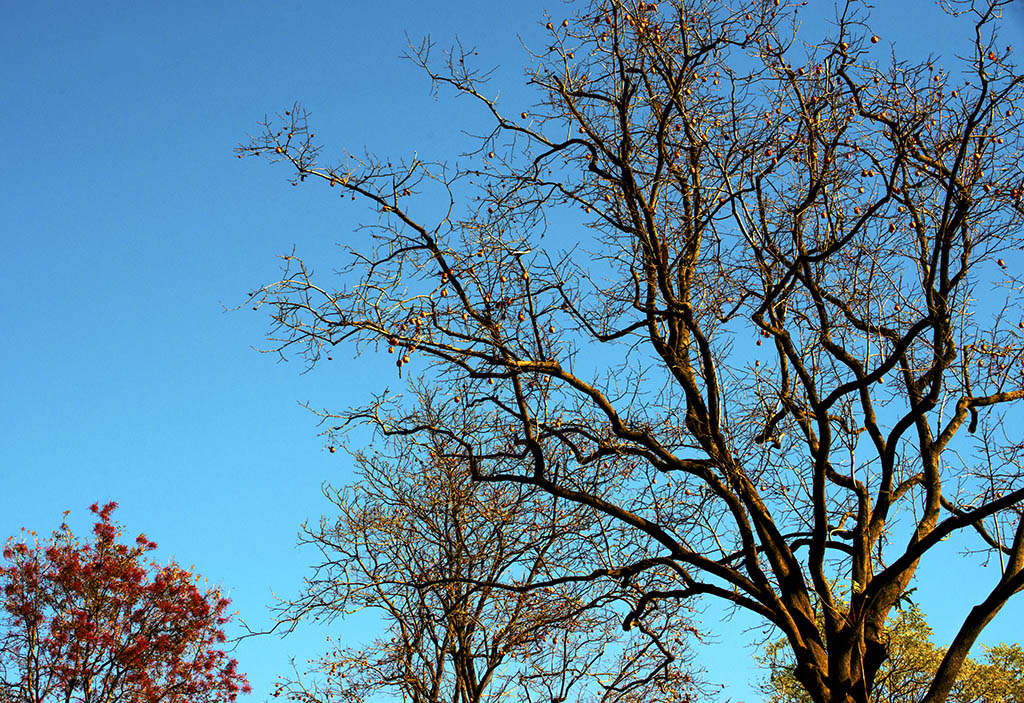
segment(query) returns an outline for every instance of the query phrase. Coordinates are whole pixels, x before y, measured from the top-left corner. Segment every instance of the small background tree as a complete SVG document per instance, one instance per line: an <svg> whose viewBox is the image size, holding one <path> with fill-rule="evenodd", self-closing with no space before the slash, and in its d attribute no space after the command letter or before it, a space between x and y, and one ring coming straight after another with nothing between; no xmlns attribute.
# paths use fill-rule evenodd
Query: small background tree
<svg viewBox="0 0 1024 703"><path fill-rule="evenodd" d="M158 546L141 533L132 544L119 543L123 528L111 519L117 503L90 507L97 518L91 541L77 541L65 521L50 539L39 541L31 531L20 540L9 539L3 550L4 565L0 566L3 618L0 634L0 700L23 703L225 703L250 690L246 679L223 648L229 601L215 588L200 591L196 575L171 563L161 567L144 556Z"/></svg>
<svg viewBox="0 0 1024 703"><path fill-rule="evenodd" d="M331 621L364 611L381 619L380 633L367 643L346 646L347 636L335 637L334 648L301 672L280 682L274 695L303 703L395 699L424 703L500 701L510 696L523 701L687 701L702 693L698 672L691 671L690 636L681 613L652 613L628 636L618 625L642 595L641 583L628 594L576 576L582 566L568 556L593 552L589 513L571 502L556 500L528 486L478 484L445 444L422 445L406 436L354 455L359 469L351 489L324 491L339 512L303 530L303 542L319 550L321 557L300 598L282 605L282 623L292 628L311 618ZM603 550L622 549L610 532Z"/></svg>

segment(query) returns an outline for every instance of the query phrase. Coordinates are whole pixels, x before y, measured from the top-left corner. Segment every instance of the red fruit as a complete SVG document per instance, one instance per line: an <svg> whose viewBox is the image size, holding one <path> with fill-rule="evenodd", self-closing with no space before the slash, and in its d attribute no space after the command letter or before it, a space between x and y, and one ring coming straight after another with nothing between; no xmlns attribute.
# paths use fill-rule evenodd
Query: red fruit
<svg viewBox="0 0 1024 703"><path fill-rule="evenodd" d="M329 448L329 452L333 454L336 450L334 446L330 446Z"/></svg>
<svg viewBox="0 0 1024 703"><path fill-rule="evenodd" d="M278 146L276 147L275 148L275 152L279 154L283 153L283 151L282 147Z"/></svg>
<svg viewBox="0 0 1024 703"><path fill-rule="evenodd" d="M874 43L878 43L880 40L881 39L877 36L879 35L873 35L871 38L871 42Z"/></svg>

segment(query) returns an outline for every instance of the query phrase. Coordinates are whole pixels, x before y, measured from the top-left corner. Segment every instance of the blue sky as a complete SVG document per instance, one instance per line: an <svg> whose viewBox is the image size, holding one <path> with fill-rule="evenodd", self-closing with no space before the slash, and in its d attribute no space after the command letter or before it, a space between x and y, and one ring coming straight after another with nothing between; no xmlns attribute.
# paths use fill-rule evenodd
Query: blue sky
<svg viewBox="0 0 1024 703"><path fill-rule="evenodd" d="M0 125L5 135L0 176L0 244L7 262L0 305L0 458L4 488L0 495L0 535L14 534L22 525L47 533L70 508L84 531L91 501L118 500L120 521L157 539L163 559L172 555L226 588L253 627L266 623L271 594L295 592L309 558L292 547L299 524L327 509L318 489L324 480L341 484L349 476L346 456L326 453L313 416L298 403L337 408L365 400L375 388L373 360L350 366L348 354L337 354L335 363L303 376L301 363L280 363L255 351L267 326L264 314L223 310L244 302L246 292L275 276L278 255L296 249L325 272L342 261L334 244L352 237L363 211L316 188L290 188L285 170L234 157L232 151L264 116L302 100L323 143L357 151L368 144L381 154L451 157L468 143L451 125L473 124L480 116L467 101L434 100L422 75L400 57L408 38L431 34L442 46L458 35L481 48L481 61L501 66L498 83L506 100L518 100L523 53L517 35L536 36L545 7L558 17L565 11L557 0L508 3L453 1L339 2L94 2L5 3L0 31ZM307 632L288 639L258 638L243 642L236 655L262 701L275 674L319 648L323 632ZM909 54L944 45L946 26L924 24L923 1L885 8L871 26ZM941 636L976 585L941 573L939 587L921 589L931 624ZM748 658L731 634L750 623L728 625L708 662L733 696L754 698L735 660ZM998 618L985 641L1008 639L1022 611L1018 604Z"/></svg>

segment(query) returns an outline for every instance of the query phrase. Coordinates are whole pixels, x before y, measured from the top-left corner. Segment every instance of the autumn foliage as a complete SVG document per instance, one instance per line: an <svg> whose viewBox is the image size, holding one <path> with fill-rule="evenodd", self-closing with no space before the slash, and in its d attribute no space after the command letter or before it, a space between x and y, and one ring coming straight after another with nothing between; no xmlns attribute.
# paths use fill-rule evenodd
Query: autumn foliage
<svg viewBox="0 0 1024 703"><path fill-rule="evenodd" d="M28 532L21 540L9 539L3 551L1 571L3 622L0 632L0 701L116 703L122 701L136 703L181 703L234 701L239 691L249 692L248 682L224 649L228 601L215 587L200 591L197 575L172 563L162 566L145 558L157 545L141 533L131 545L119 542L123 528L111 519L117 503L90 506L96 517L91 541L79 542L65 522L45 541Z"/></svg>

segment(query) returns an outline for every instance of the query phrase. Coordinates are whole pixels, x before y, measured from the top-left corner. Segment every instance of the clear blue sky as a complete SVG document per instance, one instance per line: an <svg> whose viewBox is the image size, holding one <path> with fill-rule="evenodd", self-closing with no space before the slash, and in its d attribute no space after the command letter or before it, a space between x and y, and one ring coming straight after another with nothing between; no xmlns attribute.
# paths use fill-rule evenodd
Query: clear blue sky
<svg viewBox="0 0 1024 703"><path fill-rule="evenodd" d="M457 35L480 47L482 63L500 64L503 97L521 96L519 35L536 36L544 8L561 17L559 0L504 3L461 0L374 2L5 2L0 30L0 124L5 135L0 183L0 245L6 262L0 306L0 468L0 538L26 526L47 534L68 508L84 531L89 502L119 500L119 518L133 531L145 531L161 544L160 557L173 556L226 588L254 627L265 623L272 592L293 593L311 556L292 549L299 524L326 509L318 486L348 479L348 459L326 453L313 416L298 404L337 408L363 401L374 388L372 361L347 367L348 354L305 376L299 363L279 364L249 348L260 344L267 324L263 314L222 310L243 302L246 292L274 277L278 255L295 248L324 272L341 262L333 243L351 238L363 212L316 188L290 188L285 169L234 157L232 151L264 116L300 100L313 112L315 129L326 145L432 157L451 157L467 142L451 125L476 123L470 102L432 99L425 79L400 57L409 36L431 35L443 45ZM300 660L320 647L322 632L309 632L288 639L260 638L244 642L236 654L254 684L254 700L262 700L292 654ZM910 54L944 46L944 26L926 24L929 3L916 0L878 14L872 28ZM951 583L944 574L941 588L921 589L934 629L966 609L973 583ZM708 661L734 697L754 699L736 662L748 654L729 633ZM1023 610L1018 604L997 620L986 641L1010 638Z"/></svg>

